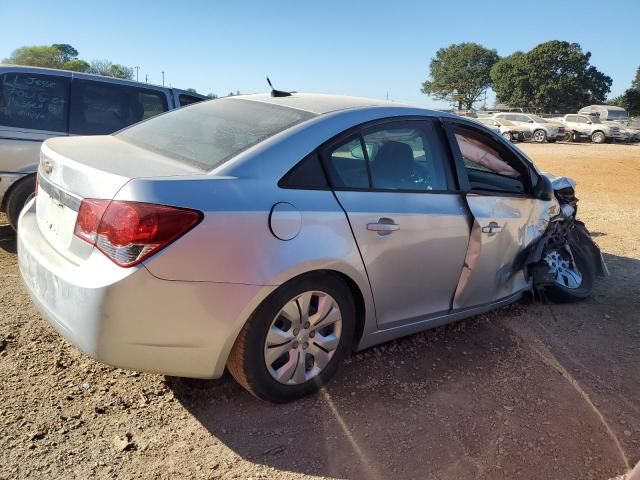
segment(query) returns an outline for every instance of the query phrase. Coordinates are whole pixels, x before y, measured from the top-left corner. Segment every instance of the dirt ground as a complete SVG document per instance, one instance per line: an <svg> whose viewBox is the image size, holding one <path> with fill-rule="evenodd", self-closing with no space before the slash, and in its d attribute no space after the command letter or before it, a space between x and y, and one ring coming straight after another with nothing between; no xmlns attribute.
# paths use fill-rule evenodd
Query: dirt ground
<svg viewBox="0 0 640 480"><path fill-rule="evenodd" d="M522 146L544 170L574 177L577 181L581 216L603 249L613 276L598 282L593 298L578 304L549 306L529 300L485 315L395 341L351 356L332 383L322 393L288 405L275 405L256 400L227 377L217 381L192 381L114 369L91 361L61 339L38 315L22 286L17 268L14 235L8 226L0 226L0 478L258 478L485 479L621 479L640 456L640 146L571 144L542 145L530 144Z"/></svg>

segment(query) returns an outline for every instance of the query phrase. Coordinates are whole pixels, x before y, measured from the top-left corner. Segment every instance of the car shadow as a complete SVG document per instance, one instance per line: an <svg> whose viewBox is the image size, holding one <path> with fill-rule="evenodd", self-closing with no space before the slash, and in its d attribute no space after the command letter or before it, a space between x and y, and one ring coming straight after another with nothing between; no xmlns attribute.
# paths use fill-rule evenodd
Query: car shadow
<svg viewBox="0 0 640 480"><path fill-rule="evenodd" d="M335 378L318 393L293 403L281 405L258 400L245 391L227 374L221 380L205 381L166 378L176 398L211 434L245 460L277 469L312 475L345 478L425 478L431 474L446 471L453 475L474 476L478 468L471 459L468 435L496 437L503 423L484 424L476 420L487 416L501 418L512 399L508 392L513 388L505 383L508 362L519 357L518 339L493 320L500 316L516 314L526 308L527 301L494 312L393 341L355 354L344 362Z"/></svg>
<svg viewBox="0 0 640 480"><path fill-rule="evenodd" d="M4 225L0 225L0 248L4 250L9 253L16 253L17 248L16 245L16 233L10 225L6 224Z"/></svg>
<svg viewBox="0 0 640 480"><path fill-rule="evenodd" d="M167 377L166 383L182 406L210 433L213 443L221 442L246 461L280 471L343 478L551 478L558 468L575 473L576 478L587 478L591 472L582 455L598 455L604 479L624 470L619 444L612 441L611 434L624 440L626 433L608 427L604 419L626 414L628 420L639 421L632 408L640 398L639 369L629 367L615 383L622 386L616 391L597 382L609 381L615 358L606 346L611 338L614 351L625 352L635 348L634 335L619 335L620 324L634 331L637 304L620 311L620 321L603 325L593 319L608 318L612 303L618 308L639 292L640 262L634 259L605 255L615 279L598 281L593 297L582 303L552 306L528 299L490 313L393 341L355 354L344 362L335 378L318 393L287 405L274 404L256 399L240 387L228 374L216 381L189 380ZM580 418L580 429L591 438L589 447L576 440L574 418ZM601 406L602 418L593 412L596 404ZM511 438L514 442L507 447L504 438ZM520 470L526 462L526 475ZM556 441L564 446L558 451Z"/></svg>

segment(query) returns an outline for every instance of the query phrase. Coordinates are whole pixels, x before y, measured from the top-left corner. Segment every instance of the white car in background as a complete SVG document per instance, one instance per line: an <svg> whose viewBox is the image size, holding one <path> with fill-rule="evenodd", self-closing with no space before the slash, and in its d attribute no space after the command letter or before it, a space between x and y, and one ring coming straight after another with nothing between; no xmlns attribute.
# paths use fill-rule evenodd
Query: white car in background
<svg viewBox="0 0 640 480"><path fill-rule="evenodd" d="M526 126L518 125L508 120L491 117L480 117L475 120L486 126L493 131L499 134L508 141L527 141L532 139L532 132Z"/></svg>
<svg viewBox="0 0 640 480"><path fill-rule="evenodd" d="M565 126L559 123L545 119L535 114L512 112L505 112L494 115L494 118L507 120L517 125L522 125L527 127L531 131L533 142L542 143L547 142L552 143L564 139L565 133Z"/></svg>

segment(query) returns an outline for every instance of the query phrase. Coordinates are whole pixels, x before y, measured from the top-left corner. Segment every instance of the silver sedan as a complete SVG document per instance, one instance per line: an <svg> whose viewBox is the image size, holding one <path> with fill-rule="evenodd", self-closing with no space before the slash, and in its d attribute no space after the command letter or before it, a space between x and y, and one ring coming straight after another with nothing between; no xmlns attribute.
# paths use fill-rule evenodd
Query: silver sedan
<svg viewBox="0 0 640 480"><path fill-rule="evenodd" d="M260 398L282 403L312 393L332 377L344 357L353 351L509 304L530 290L561 302L589 296L596 276L607 274L599 251L576 216L573 182L541 174L523 152L482 125L460 117L391 103L348 97L276 92L208 101L165 114L109 136L48 139L42 146L37 193L20 216L18 246L20 272L35 304L50 323L73 344L97 360L120 367L188 377L217 378L228 368L239 383Z"/></svg>

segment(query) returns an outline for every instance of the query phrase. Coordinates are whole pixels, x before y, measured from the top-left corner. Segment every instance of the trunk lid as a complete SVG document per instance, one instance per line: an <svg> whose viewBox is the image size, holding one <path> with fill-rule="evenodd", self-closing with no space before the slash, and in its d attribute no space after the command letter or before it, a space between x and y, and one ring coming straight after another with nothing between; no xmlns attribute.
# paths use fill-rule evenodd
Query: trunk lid
<svg viewBox="0 0 640 480"><path fill-rule="evenodd" d="M47 140L42 146L38 171L39 186L36 201L36 210L39 229L48 242L60 253L75 263L80 263L90 255L93 246L74 236L74 228L80 204L84 198L113 199L120 189L133 178L203 174L199 170L156 153L111 136L94 136L92 137L58 138Z"/></svg>

